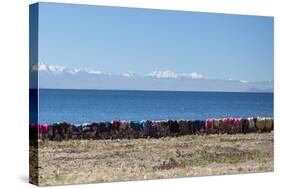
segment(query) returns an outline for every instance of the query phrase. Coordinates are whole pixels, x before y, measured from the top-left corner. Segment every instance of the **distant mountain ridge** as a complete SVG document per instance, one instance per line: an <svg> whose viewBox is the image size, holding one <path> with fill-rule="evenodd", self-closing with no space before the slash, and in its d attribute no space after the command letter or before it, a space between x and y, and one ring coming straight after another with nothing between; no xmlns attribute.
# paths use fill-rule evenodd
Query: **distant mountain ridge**
<svg viewBox="0 0 281 188"><path fill-rule="evenodd" d="M154 90L177 91L211 91L256 92L273 92L273 81L252 82L243 80L219 80L206 78L201 74L195 72L189 73L177 73L169 70L161 71L155 71L143 76L131 73L118 74L112 73L105 73L100 71L84 69L70 69L65 67L43 64L38 64L40 65L31 67L30 74L37 74L38 71L39 88L68 89L105 89L128 90Z"/></svg>

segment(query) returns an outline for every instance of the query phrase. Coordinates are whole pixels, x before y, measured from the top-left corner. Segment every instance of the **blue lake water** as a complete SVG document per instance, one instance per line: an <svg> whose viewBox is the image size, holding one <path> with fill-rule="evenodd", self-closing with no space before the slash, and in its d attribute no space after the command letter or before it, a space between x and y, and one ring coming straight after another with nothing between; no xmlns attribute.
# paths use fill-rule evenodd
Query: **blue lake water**
<svg viewBox="0 0 281 188"><path fill-rule="evenodd" d="M140 120L187 119L202 119L220 117L239 117L262 116L273 116L273 93L248 93L226 92L189 92L167 91L128 91L106 90L68 90L46 89L39 89L39 123L51 123L64 121L76 124L86 122L111 120L115 119L130 120Z"/></svg>

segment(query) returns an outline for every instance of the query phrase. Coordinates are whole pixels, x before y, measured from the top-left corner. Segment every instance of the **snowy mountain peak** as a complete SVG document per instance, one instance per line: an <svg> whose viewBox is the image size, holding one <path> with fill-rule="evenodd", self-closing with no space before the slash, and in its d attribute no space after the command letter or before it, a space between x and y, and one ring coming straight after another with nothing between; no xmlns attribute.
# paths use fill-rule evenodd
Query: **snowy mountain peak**
<svg viewBox="0 0 281 188"><path fill-rule="evenodd" d="M201 79L203 78L203 75L200 74L195 72L189 73L178 73L168 70L164 71L155 71L151 73L150 73L147 75L152 77L159 78L175 78L173 79L182 78L199 79Z"/></svg>

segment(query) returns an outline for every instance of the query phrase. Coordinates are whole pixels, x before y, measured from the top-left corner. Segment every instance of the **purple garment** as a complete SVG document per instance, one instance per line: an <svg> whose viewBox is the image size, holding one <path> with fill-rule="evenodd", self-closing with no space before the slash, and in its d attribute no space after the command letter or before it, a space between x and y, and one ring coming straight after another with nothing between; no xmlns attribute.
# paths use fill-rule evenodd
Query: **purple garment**
<svg viewBox="0 0 281 188"><path fill-rule="evenodd" d="M31 129L37 129L37 132L40 134L47 134L48 132L48 124L31 124Z"/></svg>

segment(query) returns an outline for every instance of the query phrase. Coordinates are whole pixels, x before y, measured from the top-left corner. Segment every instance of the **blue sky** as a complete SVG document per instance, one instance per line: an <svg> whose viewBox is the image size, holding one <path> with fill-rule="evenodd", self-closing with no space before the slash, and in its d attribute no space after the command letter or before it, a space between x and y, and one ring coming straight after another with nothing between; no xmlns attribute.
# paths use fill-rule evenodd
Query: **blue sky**
<svg viewBox="0 0 281 188"><path fill-rule="evenodd" d="M221 14L198 13L182 11L171 11L110 7L46 3L40 3L39 16L39 62L53 65L64 66L70 68L86 68L103 72L126 73L134 73L140 75L145 75L154 71L167 70L178 72L196 72L212 79L228 79L254 81L262 81L273 80L273 17L244 16Z"/></svg>

